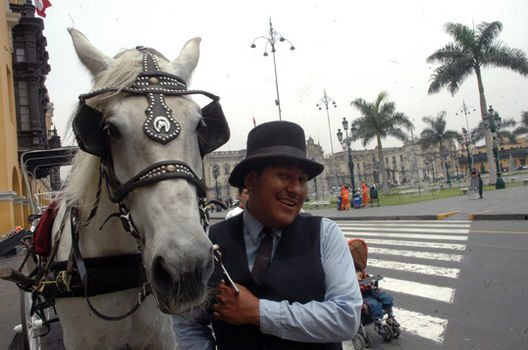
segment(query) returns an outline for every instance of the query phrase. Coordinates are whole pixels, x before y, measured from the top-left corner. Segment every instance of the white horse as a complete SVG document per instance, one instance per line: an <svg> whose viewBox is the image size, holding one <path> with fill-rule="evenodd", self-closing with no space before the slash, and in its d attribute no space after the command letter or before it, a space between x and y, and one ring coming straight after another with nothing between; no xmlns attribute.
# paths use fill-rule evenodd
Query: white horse
<svg viewBox="0 0 528 350"><path fill-rule="evenodd" d="M155 50L142 48L130 49L110 58L95 48L81 32L69 28L78 57L94 77L94 92L80 99L102 113L101 122L88 120L81 110L77 116L77 136L81 149L76 156L64 191L53 230L54 239L60 238L55 261L74 260L72 253L72 207L78 208L78 245L82 259L141 253L144 269L153 293L144 300L136 311L120 320L106 320L96 316L97 312L112 317L126 314L137 304L139 287L89 297L93 310L84 297L56 298L56 308L63 331L65 349L176 349L170 314L180 313L200 306L209 294L206 285L213 269L212 245L205 233L201 223L200 181L203 176L202 156L227 141L229 132L224 118L216 128L215 115L203 118L199 106L189 98L189 94L200 93L212 98L217 96L198 90L186 90L185 82L189 80L199 58L199 37L186 42L177 60L169 61ZM129 210L131 220L122 225L120 219L108 216L120 210L119 205ZM122 227L130 224L136 239ZM137 183L132 186L119 186L135 178ZM88 220L93 207L97 208L95 216ZM147 89L143 93L137 84ZM102 162L105 176L100 171ZM165 177L170 172L178 175ZM102 189L96 201L98 188ZM98 185L101 175L103 184Z"/></svg>

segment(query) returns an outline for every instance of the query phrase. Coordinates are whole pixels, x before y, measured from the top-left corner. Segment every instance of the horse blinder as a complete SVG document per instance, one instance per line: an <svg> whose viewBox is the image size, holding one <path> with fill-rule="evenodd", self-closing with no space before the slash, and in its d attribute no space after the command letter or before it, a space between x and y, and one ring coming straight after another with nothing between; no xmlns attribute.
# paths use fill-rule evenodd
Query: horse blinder
<svg viewBox="0 0 528 350"><path fill-rule="evenodd" d="M105 134L103 128L103 116L101 112L89 106L83 101L81 101L72 123L72 127L76 137L78 145L82 150L95 156L102 157L104 152L105 138Z"/></svg>
<svg viewBox="0 0 528 350"><path fill-rule="evenodd" d="M217 100L215 100L202 108L202 120L206 125L200 124L198 131L198 138L200 153L202 157L218 148L227 142L230 137L230 130L221 106Z"/></svg>

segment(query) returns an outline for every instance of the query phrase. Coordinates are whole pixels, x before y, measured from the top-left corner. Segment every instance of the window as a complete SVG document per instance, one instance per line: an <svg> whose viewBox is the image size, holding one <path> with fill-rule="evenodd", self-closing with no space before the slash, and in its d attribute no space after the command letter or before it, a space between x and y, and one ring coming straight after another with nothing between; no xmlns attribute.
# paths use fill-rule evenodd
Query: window
<svg viewBox="0 0 528 350"><path fill-rule="evenodd" d="M403 156L404 155L400 154L400 162L403 162Z"/></svg>
<svg viewBox="0 0 528 350"><path fill-rule="evenodd" d="M15 52L16 58L16 62L24 62L26 61L25 56L25 49L23 48L16 48Z"/></svg>
<svg viewBox="0 0 528 350"><path fill-rule="evenodd" d="M229 175L230 173L230 165L226 163L225 165L224 163L224 171L225 175Z"/></svg>
<svg viewBox="0 0 528 350"><path fill-rule="evenodd" d="M20 130L31 130L31 122L29 112L28 92L27 87L27 82L23 81L19 81L17 84L18 100L18 107L20 119Z"/></svg>

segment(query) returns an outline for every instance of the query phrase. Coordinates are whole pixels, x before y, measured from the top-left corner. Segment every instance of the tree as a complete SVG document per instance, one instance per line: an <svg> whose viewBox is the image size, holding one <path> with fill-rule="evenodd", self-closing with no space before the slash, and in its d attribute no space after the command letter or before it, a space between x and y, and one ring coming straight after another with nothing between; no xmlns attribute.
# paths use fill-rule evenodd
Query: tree
<svg viewBox="0 0 528 350"><path fill-rule="evenodd" d="M473 71L477 79L480 101L481 116L483 120L487 112L487 105L484 90L481 69L493 66L507 68L523 75L528 75L528 59L523 51L503 45L497 38L502 29L501 22L496 21L491 23L483 22L478 24L476 30L459 23L448 23L444 25L445 30L455 41L447 44L427 58L427 63L441 63L432 75L432 81L428 89L429 94L437 93L445 86L453 96L458 91L460 86ZM485 133L488 163L490 170L490 182L496 182L495 164L493 158L491 133L487 129Z"/></svg>
<svg viewBox="0 0 528 350"><path fill-rule="evenodd" d="M528 133L528 111L524 111L523 110L520 124L513 132L513 133L515 136L519 136Z"/></svg>
<svg viewBox="0 0 528 350"><path fill-rule="evenodd" d="M407 140L407 134L403 131L401 127L408 129L413 127L412 123L404 113L395 111L395 103L387 101L389 94L385 91L381 91L374 102L366 102L363 98L358 98L350 103L354 106L361 112L362 116L354 121L353 125L357 127L358 131L358 138L362 139L364 147L375 138L377 142L378 156L383 185L383 193L388 195L389 191L388 182L385 166L381 139L388 136L392 136L400 140Z"/></svg>
<svg viewBox="0 0 528 350"><path fill-rule="evenodd" d="M446 179L449 179L447 161L446 159L449 148L449 144L453 142L453 140L459 140L459 135L456 131L450 130L446 130L446 117L447 113L444 111L440 111L435 118L429 117L427 116L422 118L423 122L429 126L420 133L420 142L422 149L427 150L438 147L440 155L444 157L445 163Z"/></svg>

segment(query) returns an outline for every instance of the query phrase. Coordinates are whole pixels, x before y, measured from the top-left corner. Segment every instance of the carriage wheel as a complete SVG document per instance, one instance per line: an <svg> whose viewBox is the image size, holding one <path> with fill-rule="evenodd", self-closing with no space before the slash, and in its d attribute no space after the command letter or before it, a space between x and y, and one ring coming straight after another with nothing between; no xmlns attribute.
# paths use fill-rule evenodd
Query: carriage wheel
<svg viewBox="0 0 528 350"><path fill-rule="evenodd" d="M365 348L370 348L372 344L371 343L370 337L367 333L364 339L365 341Z"/></svg>
<svg viewBox="0 0 528 350"><path fill-rule="evenodd" d="M385 324L382 327L383 331L384 330L381 335L382 335L384 340L387 342L389 342L393 337L393 333L392 328Z"/></svg>
<svg viewBox="0 0 528 350"><path fill-rule="evenodd" d="M398 338L400 335L401 334L400 329L399 327L395 327L397 328L393 328L393 338Z"/></svg>
<svg viewBox="0 0 528 350"><path fill-rule="evenodd" d="M361 334L356 334L352 341L353 346L355 350L361 350L365 349L366 345L366 344L365 340Z"/></svg>
<svg viewBox="0 0 528 350"><path fill-rule="evenodd" d="M37 316L30 316L31 294L20 290L20 306L21 318L22 332L24 348L26 350L41 350L40 338L35 331L37 327L33 327L38 323L39 320Z"/></svg>

